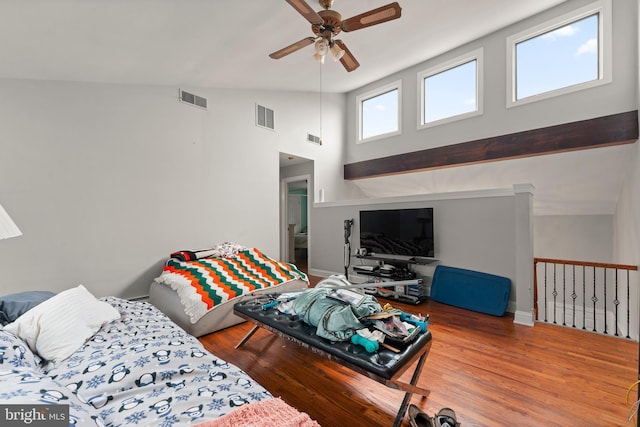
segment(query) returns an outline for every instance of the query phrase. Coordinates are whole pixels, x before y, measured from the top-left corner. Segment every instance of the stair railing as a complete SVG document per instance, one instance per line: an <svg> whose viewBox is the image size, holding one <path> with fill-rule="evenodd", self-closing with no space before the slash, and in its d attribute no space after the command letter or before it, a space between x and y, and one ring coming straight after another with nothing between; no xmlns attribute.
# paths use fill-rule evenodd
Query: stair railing
<svg viewBox="0 0 640 427"><path fill-rule="evenodd" d="M534 258L534 308L537 320L598 333L638 340L639 309L638 304L638 266L621 264L576 261L544 258Z"/></svg>

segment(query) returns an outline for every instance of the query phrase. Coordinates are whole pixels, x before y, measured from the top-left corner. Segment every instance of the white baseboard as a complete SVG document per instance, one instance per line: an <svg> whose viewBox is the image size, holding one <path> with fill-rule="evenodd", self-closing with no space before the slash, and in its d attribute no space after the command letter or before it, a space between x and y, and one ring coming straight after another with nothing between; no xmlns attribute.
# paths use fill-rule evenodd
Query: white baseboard
<svg viewBox="0 0 640 427"><path fill-rule="evenodd" d="M554 317L554 306L553 302L548 302L546 315L548 323L553 323L554 319L558 324L565 324L568 326L573 326L575 313L575 319L576 327L580 329L584 328L590 331L594 330L594 309L588 306L583 310L582 306L578 305L574 309L573 305L568 304L563 307L559 301L555 305L555 320ZM598 333L604 333L604 327L605 311L601 308L595 308L596 323L595 328ZM607 326L614 329L608 331L608 335L614 335L616 331L615 314L611 311L607 309L606 314ZM544 319L545 313L539 313L539 317Z"/></svg>
<svg viewBox="0 0 640 427"><path fill-rule="evenodd" d="M514 314L514 323L523 325L528 326L534 326L534 315L533 311L522 311L516 310Z"/></svg>

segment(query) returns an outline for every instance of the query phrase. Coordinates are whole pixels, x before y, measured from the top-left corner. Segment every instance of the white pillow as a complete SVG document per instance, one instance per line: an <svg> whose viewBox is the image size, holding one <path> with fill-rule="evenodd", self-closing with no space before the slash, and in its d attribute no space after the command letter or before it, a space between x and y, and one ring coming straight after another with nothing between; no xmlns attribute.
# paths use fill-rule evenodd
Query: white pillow
<svg viewBox="0 0 640 427"><path fill-rule="evenodd" d="M19 317L13 322L5 326L5 330L11 332L26 342L30 348L44 359L56 363L67 358L78 349L101 328L103 324L120 318L120 313L108 303L97 300L82 284L62 292L36 306Z"/></svg>

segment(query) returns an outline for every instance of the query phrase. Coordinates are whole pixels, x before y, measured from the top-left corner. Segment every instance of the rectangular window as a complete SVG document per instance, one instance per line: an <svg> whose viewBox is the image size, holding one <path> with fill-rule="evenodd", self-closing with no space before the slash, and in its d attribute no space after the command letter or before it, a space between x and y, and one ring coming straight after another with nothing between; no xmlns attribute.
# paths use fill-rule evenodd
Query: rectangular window
<svg viewBox="0 0 640 427"><path fill-rule="evenodd" d="M419 129L466 118L482 114L482 63L483 51L480 49L473 52L424 71L418 74L419 85L421 93L419 110Z"/></svg>
<svg viewBox="0 0 640 427"><path fill-rule="evenodd" d="M611 82L610 25L611 0L603 0L563 16L554 19L536 27L510 37L507 39L509 79L507 107L560 95Z"/></svg>
<svg viewBox="0 0 640 427"><path fill-rule="evenodd" d="M357 96L356 101L358 106L359 128L358 142L364 142L400 134L401 130L400 124L401 122L401 81L400 80L370 92Z"/></svg>

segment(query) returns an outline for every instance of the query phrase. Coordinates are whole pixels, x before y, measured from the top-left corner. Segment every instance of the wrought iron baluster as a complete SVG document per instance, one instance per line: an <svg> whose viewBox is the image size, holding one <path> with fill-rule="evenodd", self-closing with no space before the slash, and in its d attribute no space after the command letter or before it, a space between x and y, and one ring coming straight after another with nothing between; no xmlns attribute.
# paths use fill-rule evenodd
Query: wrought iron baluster
<svg viewBox="0 0 640 427"><path fill-rule="evenodd" d="M629 336L630 328L630 280L629 282L630 276L630 272L631 271L627 270L627 284L626 288L627 292L627 296L626 300L627 302L627 333L626 338L630 340L630 334Z"/></svg>
<svg viewBox="0 0 640 427"><path fill-rule="evenodd" d="M593 270L593 294L592 298L593 306L593 332L597 332L596 327L596 303L598 300L596 293L596 268L594 265Z"/></svg>
<svg viewBox="0 0 640 427"><path fill-rule="evenodd" d="M548 320L547 315L548 311L547 290L547 267L548 263L546 261L544 264L544 316L544 321L547 322Z"/></svg>
<svg viewBox="0 0 640 427"><path fill-rule="evenodd" d="M562 316L563 314L562 325L566 327L566 264L562 265L563 270L562 275L563 273L563 280L562 305Z"/></svg>
<svg viewBox="0 0 640 427"><path fill-rule="evenodd" d="M603 303L604 309L604 334L608 334L607 321L607 309L606 311L607 303L607 277L606 275L607 271L607 267L603 268L603 277L604 281L603 286L603 295L604 299Z"/></svg>
<svg viewBox="0 0 640 427"><path fill-rule="evenodd" d="M582 294L582 298L583 304L582 311L583 315L582 324L583 325L582 329L586 331L586 266L583 265L582 270L583 270L582 275L583 280L582 283L582 289L583 287Z"/></svg>
<svg viewBox="0 0 640 427"><path fill-rule="evenodd" d="M619 337L618 330L618 310L620 302L618 298L618 269L616 269L615 272L615 298L613 304L614 302L615 314L615 321L614 328L615 326L615 331L614 335ZM605 313L605 319L606 317L606 311Z"/></svg>
<svg viewBox="0 0 640 427"><path fill-rule="evenodd" d="M556 314L557 296L556 283L557 285L556 276L556 268L557 264L553 263L553 290L552 294L553 296L553 324L557 324L556 320L557 318Z"/></svg>
<svg viewBox="0 0 640 427"><path fill-rule="evenodd" d="M572 327L576 329L576 301L577 295L575 291L575 285L576 287L575 278L575 265L573 265L572 268L572 275L573 273L572 282L572 292L571 296L572 300Z"/></svg>

